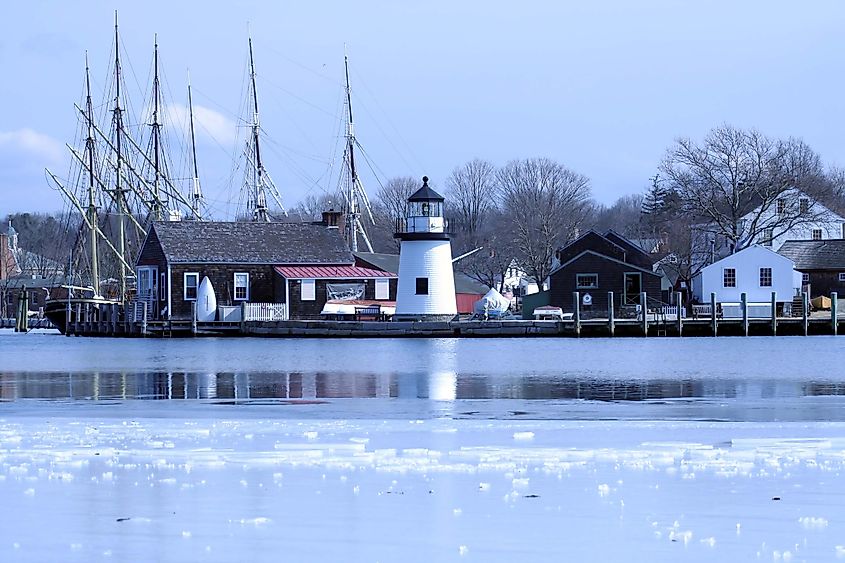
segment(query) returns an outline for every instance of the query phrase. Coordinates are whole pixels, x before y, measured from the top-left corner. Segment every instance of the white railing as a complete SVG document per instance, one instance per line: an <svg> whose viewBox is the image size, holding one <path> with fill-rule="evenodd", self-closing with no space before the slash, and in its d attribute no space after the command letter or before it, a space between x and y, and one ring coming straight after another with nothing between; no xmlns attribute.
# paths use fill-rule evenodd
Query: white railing
<svg viewBox="0 0 845 563"><path fill-rule="evenodd" d="M712 313L711 304L692 304L693 313L694 317L711 317Z"/></svg>
<svg viewBox="0 0 845 563"><path fill-rule="evenodd" d="M279 321L288 319L286 305L282 303L244 303L244 321Z"/></svg>

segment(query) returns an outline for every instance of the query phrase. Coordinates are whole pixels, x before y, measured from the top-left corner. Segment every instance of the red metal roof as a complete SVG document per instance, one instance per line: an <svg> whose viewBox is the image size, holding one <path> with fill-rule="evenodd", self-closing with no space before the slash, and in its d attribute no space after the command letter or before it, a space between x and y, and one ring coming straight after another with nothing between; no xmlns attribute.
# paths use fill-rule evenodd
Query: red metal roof
<svg viewBox="0 0 845 563"><path fill-rule="evenodd" d="M292 279L348 279L371 278L396 278L396 274L384 271L354 266L276 266L275 271L285 278Z"/></svg>

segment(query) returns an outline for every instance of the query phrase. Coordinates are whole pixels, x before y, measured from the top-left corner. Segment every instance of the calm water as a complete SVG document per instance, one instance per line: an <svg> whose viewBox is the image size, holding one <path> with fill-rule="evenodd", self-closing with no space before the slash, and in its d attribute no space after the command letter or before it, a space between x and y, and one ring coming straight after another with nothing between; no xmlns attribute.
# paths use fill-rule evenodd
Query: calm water
<svg viewBox="0 0 845 563"><path fill-rule="evenodd" d="M671 418L717 420L845 420L845 339L831 337L640 339L377 339L207 339L163 340L70 338L49 334L12 335L0 333L0 398L23 405L28 398L56 402L166 400L217 405L298 405L296 414L286 409L281 416L333 417L342 416L387 418L413 416L571 418Z"/></svg>

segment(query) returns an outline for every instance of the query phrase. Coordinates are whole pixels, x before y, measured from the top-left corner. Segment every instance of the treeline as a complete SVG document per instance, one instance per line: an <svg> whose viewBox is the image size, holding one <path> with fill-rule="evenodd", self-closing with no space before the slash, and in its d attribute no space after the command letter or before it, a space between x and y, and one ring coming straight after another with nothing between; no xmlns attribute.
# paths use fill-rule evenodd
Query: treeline
<svg viewBox="0 0 845 563"><path fill-rule="evenodd" d="M482 249L459 262L459 268L482 283L495 287L513 260L535 280L545 280L551 270L555 251L590 228L602 232L612 229L630 238L660 241L661 252L674 254L673 266L679 278L688 281L703 267L716 239L736 252L772 231L781 232L800 224L818 221L824 206L840 214L845 213L845 172L825 165L818 154L799 138L775 139L754 130L723 125L710 131L702 140L679 138L668 148L642 192L623 196L610 206L595 202L589 178L548 157L514 160L500 167L478 158L455 168L436 189L446 197L446 214L454 232L453 249L456 256L478 248ZM398 245L392 236L395 217L403 216L406 198L422 185L419 178L403 177L391 179L372 196L375 224L368 229L376 252L398 252ZM785 193L798 190L809 196L809 208L801 209L796 197L789 199L786 208L773 212ZM312 198L309 204L295 208L295 215L320 210L320 201ZM326 196L323 205L333 200Z"/></svg>

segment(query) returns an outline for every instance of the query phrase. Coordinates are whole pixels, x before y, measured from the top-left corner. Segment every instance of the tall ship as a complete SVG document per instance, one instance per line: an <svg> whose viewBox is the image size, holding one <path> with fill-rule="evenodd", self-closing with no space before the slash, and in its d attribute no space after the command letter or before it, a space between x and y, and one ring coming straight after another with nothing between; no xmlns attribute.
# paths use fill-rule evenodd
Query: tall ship
<svg viewBox="0 0 845 563"><path fill-rule="evenodd" d="M130 105L123 80L121 62L121 45L118 22L115 13L113 70L101 104L94 104L87 53L85 60L85 90L82 103L75 105L82 142L80 147L66 145L71 157L71 164L66 178L46 169L49 180L62 194L78 217L79 230L65 276L65 283L53 290L45 305L45 315L62 332L74 321L99 322L128 312L127 304L139 296L155 290L158 280L136 278L132 263L152 221L183 220L202 220L204 207L196 160L190 82L188 88L191 134L192 178L187 188L172 179L165 147L162 95L159 73L159 54L157 38L154 45L152 93L142 120L127 119L127 109ZM136 121L141 125L127 125Z"/></svg>

